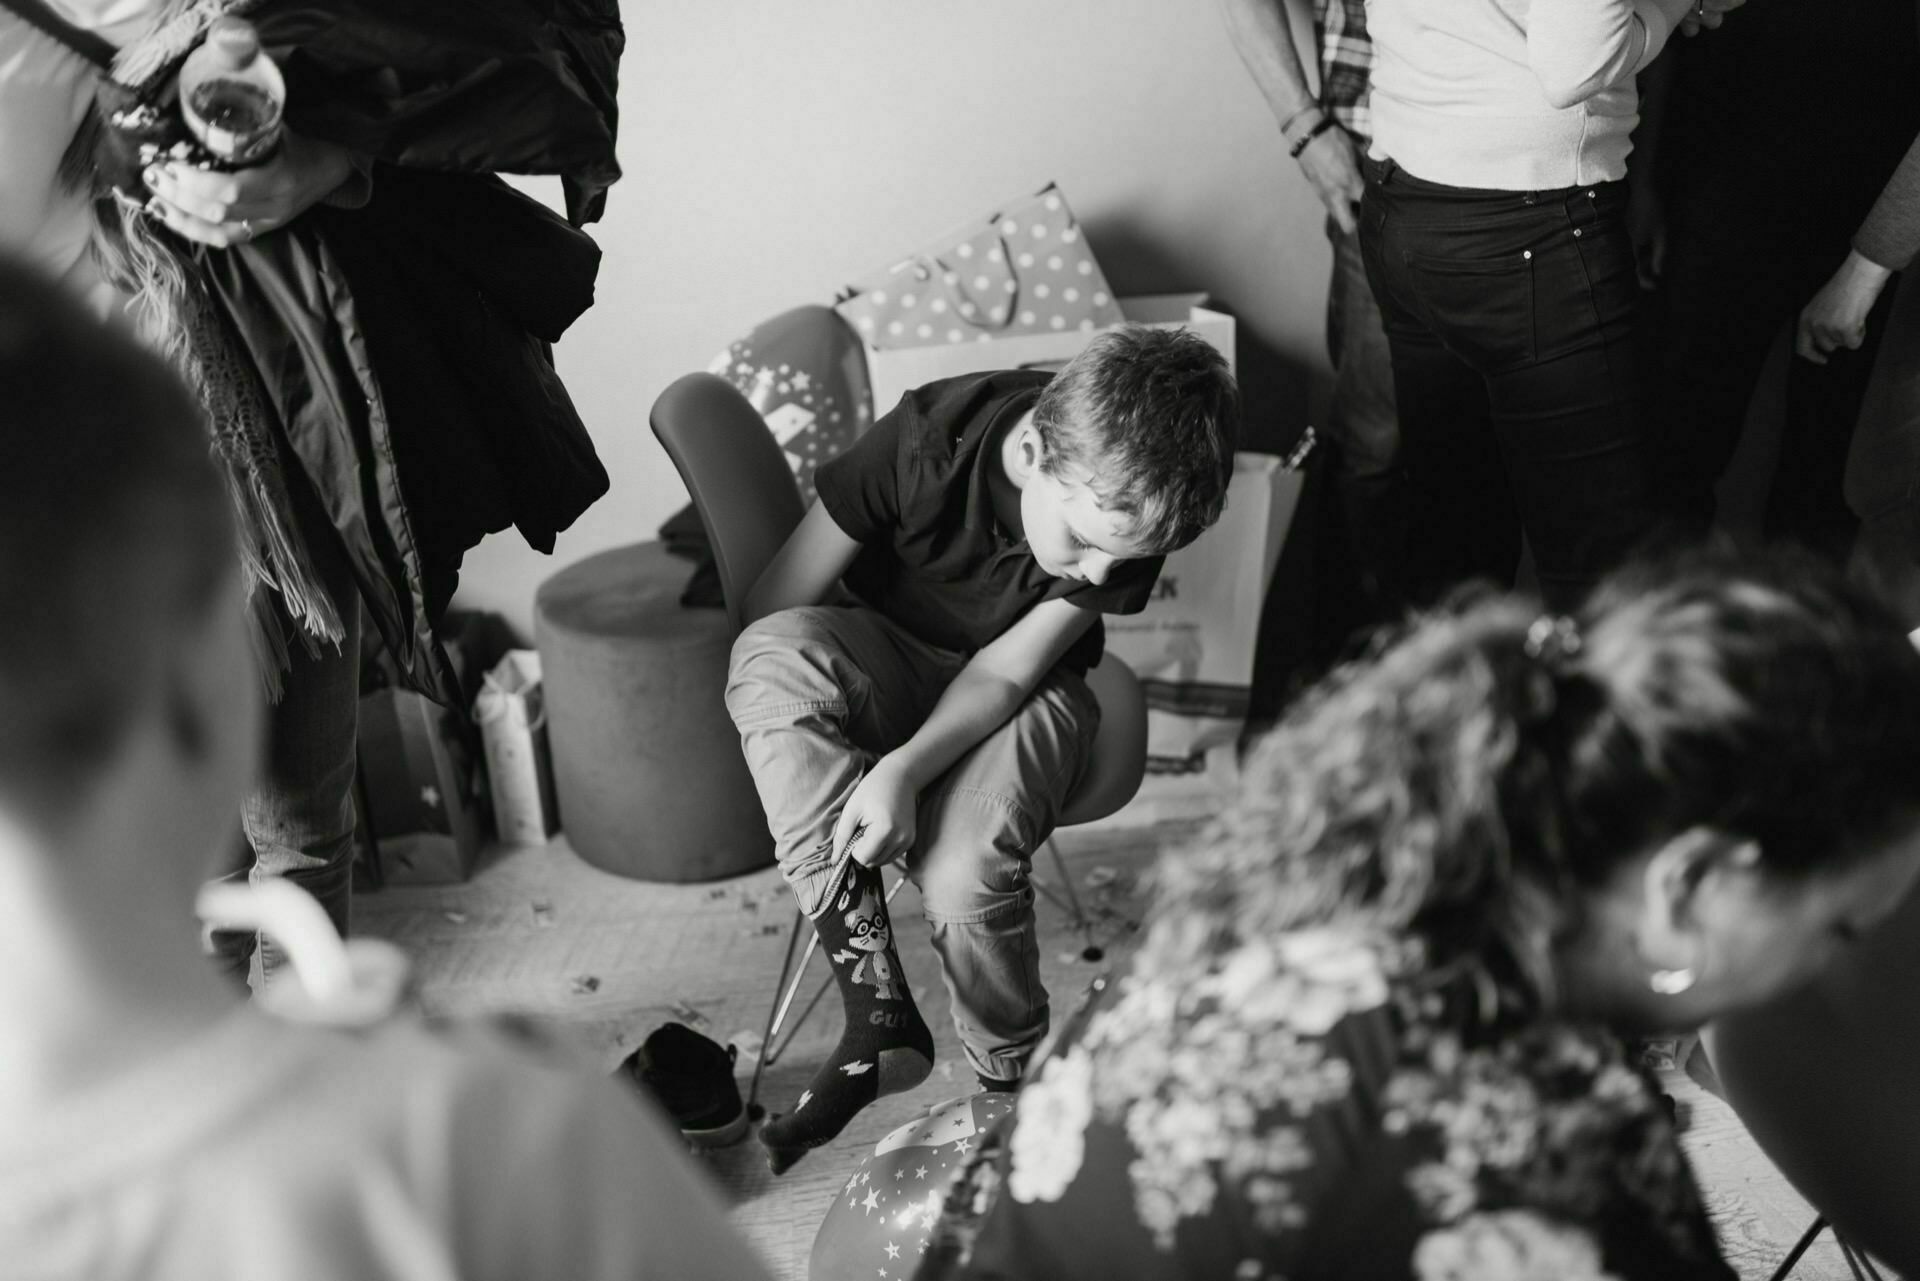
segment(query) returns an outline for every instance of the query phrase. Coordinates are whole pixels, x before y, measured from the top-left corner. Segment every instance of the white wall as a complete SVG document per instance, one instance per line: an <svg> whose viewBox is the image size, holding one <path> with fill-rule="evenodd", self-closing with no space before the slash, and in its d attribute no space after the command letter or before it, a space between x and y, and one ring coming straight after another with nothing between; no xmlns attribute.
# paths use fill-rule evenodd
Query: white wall
<svg viewBox="0 0 1920 1281"><path fill-rule="evenodd" d="M654 395L768 316L803 302L829 301L835 289L1006 198L1058 181L1120 295L1205 289L1240 317L1240 359L1255 446L1275 448L1296 434L1326 374L1321 321L1328 258L1319 213L1207 0L629 0L620 153L625 173L595 234L605 250L597 303L561 343L558 362L612 477L613 490L542 558L509 530L468 555L459 604L500 611L529 636L533 589L559 566L610 546L646 539L686 498L645 422Z"/></svg>

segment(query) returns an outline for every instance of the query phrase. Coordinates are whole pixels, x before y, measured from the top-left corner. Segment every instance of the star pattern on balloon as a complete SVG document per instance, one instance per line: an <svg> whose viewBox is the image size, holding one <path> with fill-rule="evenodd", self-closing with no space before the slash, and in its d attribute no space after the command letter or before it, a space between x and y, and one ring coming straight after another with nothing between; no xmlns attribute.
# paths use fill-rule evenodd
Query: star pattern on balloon
<svg viewBox="0 0 1920 1281"><path fill-rule="evenodd" d="M721 375L743 393L766 421L798 482L805 502L813 496L812 476L819 466L845 450L859 434L859 428L871 417L867 405L847 406L828 390L833 384L789 363L768 364L758 361L750 343L744 340L735 343L712 365L712 371Z"/></svg>
<svg viewBox="0 0 1920 1281"><path fill-rule="evenodd" d="M815 1245L814 1264L817 1275L861 1276L882 1274L902 1280L913 1272L916 1255L926 1253L936 1224L941 1218L953 1179L978 1155L986 1132L1013 1112L1012 1095L975 1094L935 1106L882 1138L843 1183L844 1200L836 1196Z"/></svg>

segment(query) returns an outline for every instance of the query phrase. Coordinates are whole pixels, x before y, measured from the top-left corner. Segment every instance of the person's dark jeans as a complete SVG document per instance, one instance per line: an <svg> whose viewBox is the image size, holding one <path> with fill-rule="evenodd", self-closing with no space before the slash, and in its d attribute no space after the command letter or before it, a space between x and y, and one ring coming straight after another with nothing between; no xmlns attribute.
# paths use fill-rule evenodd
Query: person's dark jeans
<svg viewBox="0 0 1920 1281"><path fill-rule="evenodd" d="M268 709L267 751L258 787L244 802L240 819L247 841L238 843L228 879L284 878L311 893L344 936L349 926L355 809L353 801L359 691L361 609L358 588L338 536L314 514L313 504L301 503L302 532L321 581L333 599L347 631L339 648L323 643L310 655L296 642L280 701ZM253 934L217 930L211 937L217 965L244 984L257 940ZM272 982L286 961L280 950L262 938L259 942L263 980Z"/></svg>
<svg viewBox="0 0 1920 1281"><path fill-rule="evenodd" d="M1371 624L1391 614L1403 600L1407 515L1406 484L1399 458L1400 437L1388 343L1366 273L1357 235L1345 233L1329 218L1326 230L1334 253L1326 318L1327 345L1336 380L1327 412L1326 437L1337 453L1335 475L1345 533L1359 582L1353 621Z"/></svg>
<svg viewBox="0 0 1920 1281"><path fill-rule="evenodd" d="M1624 225L1624 183L1539 192L1505 192L1454 188L1412 177L1391 162L1368 162L1360 244L1390 342L1409 498L1411 596L1421 604L1462 580L1479 577L1510 584L1519 566L1523 536L1531 548L1542 594L1554 609L1571 609L1604 572L1630 553L1659 523L1634 332L1638 295L1634 257Z"/></svg>
<svg viewBox="0 0 1920 1281"><path fill-rule="evenodd" d="M1776 193L1691 183L1668 201L1668 237L1665 274L1653 303L1658 360L1650 375L1661 438L1674 446L1666 477L1674 487L1673 504L1691 524L1704 530L1716 517L1715 488L1738 448L1757 384L1774 344L1845 259L1853 219L1839 226L1831 216L1792 222L1749 216L1754 201ZM1792 538L1837 561L1845 561L1859 524L1842 496L1845 462L1896 290L1890 286L1870 313L1863 345L1858 350L1838 349L1823 366L1789 355L1780 448L1764 511L1763 532L1768 538Z"/></svg>

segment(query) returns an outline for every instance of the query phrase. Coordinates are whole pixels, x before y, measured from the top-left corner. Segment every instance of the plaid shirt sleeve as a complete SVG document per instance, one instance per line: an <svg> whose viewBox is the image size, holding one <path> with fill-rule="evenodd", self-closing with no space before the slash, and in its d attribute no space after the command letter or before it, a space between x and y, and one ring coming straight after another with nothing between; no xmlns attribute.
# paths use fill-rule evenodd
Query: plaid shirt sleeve
<svg viewBox="0 0 1920 1281"><path fill-rule="evenodd" d="M1321 104L1335 120L1364 143L1371 135L1370 115L1368 106L1372 45L1366 29L1365 0L1315 0L1315 28L1320 50Z"/></svg>

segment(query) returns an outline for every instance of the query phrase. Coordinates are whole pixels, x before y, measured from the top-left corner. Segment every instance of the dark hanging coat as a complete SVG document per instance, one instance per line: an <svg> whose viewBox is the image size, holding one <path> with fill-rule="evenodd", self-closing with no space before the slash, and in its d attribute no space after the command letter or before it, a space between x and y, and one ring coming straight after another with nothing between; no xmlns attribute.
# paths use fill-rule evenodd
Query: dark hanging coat
<svg viewBox="0 0 1920 1281"><path fill-rule="evenodd" d="M615 0L270 0L247 11L288 80L287 124L301 134L339 143L372 162L371 200L357 210L319 205L279 232L227 250L193 247L189 252L248 354L278 415L286 464L309 481L345 545L369 617L413 686L445 703L459 700L458 687L432 632L454 591L462 555L485 535L513 525L541 552L610 484L552 362L551 345L591 303L600 250L579 227L599 216L614 179L617 65L624 41ZM564 219L498 180L495 171L562 176L569 215ZM137 162L122 156L117 186L138 188Z"/></svg>

